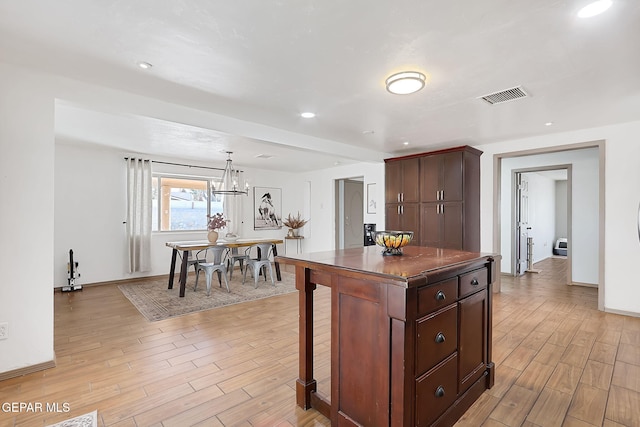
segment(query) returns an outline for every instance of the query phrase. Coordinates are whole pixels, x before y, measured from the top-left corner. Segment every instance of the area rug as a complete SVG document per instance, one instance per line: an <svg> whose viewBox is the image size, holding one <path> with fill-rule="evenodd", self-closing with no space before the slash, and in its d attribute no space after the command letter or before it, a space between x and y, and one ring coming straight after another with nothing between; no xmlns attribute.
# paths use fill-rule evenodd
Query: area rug
<svg viewBox="0 0 640 427"><path fill-rule="evenodd" d="M148 321L156 321L234 304L295 292L295 274L282 271L281 275L282 281L275 281L275 287L268 278L266 282L261 276L258 281L258 287L254 288L254 282L249 273L245 284L242 284L242 275L238 272L229 283L230 292L227 291L223 281L220 288L215 272L212 283L211 296L206 296L206 282L203 274L201 273L196 291L193 290L195 279L195 275L189 275L184 297L179 297L179 279L175 277L173 289L167 289L168 283L167 279L157 280L145 280L138 283L131 283L118 286L121 291Z"/></svg>
<svg viewBox="0 0 640 427"><path fill-rule="evenodd" d="M97 427L97 411L92 412L66 420L58 423L47 426L48 427Z"/></svg>

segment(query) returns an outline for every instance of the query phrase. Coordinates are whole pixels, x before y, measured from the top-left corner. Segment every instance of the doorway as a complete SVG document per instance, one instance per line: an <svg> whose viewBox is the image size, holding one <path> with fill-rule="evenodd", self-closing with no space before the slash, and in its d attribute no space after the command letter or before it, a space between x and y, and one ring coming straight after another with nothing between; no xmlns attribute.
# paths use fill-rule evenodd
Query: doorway
<svg viewBox="0 0 640 427"><path fill-rule="evenodd" d="M353 178L335 180L336 189L335 193L336 197L336 223L336 249L345 249L363 246L364 220L364 177L355 177Z"/></svg>
<svg viewBox="0 0 640 427"><path fill-rule="evenodd" d="M537 262L556 255L555 249L559 241L570 247L572 226L571 215L572 185L571 186L572 164L564 164L518 169L512 170L513 178L513 210L512 221L514 265L512 270L515 276L519 276L529 273L539 273L531 266ZM570 252L567 247L566 285L572 283Z"/></svg>
<svg viewBox="0 0 640 427"><path fill-rule="evenodd" d="M572 210L571 259L566 261L571 263L571 285L593 286L598 288L598 310L604 310L604 277L605 259L604 248L605 231L604 227L605 175L605 141L592 141L583 143L561 145L518 151L493 154L494 173L493 228L493 250L501 255L500 272L513 277L513 252L514 224L515 220L512 188L513 178L512 170L538 166L542 168L548 165L572 165ZM499 293L500 283L499 279L495 290Z"/></svg>

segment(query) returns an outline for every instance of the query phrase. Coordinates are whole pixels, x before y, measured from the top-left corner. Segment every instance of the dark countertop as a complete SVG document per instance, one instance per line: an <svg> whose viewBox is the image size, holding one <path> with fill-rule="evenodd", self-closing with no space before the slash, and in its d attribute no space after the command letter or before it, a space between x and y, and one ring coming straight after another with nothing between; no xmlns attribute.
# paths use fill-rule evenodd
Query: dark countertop
<svg viewBox="0 0 640 427"><path fill-rule="evenodd" d="M382 276L395 281L407 282L411 279L419 277L431 272L465 263L500 257L494 254L490 254L429 247L407 246L403 248L403 255L397 256L383 256L381 246L368 246L359 248L282 256L278 256L277 260L282 263L322 269L325 267L360 272Z"/></svg>

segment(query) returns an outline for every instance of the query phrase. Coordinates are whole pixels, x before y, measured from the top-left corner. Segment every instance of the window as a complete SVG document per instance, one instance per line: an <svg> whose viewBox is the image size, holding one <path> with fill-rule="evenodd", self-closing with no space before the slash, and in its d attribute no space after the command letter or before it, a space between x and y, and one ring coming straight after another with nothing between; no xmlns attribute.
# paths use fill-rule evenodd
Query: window
<svg viewBox="0 0 640 427"><path fill-rule="evenodd" d="M223 211L222 196L211 194L211 178L199 177L182 177L154 174L152 181L152 207L153 211L152 226L152 231L201 230L207 230L207 216Z"/></svg>

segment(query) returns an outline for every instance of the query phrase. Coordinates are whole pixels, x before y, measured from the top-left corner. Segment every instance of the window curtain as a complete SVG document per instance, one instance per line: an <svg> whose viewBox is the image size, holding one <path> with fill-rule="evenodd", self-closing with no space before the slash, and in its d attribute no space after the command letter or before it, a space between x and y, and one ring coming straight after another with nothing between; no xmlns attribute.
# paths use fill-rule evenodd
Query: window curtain
<svg viewBox="0 0 640 427"><path fill-rule="evenodd" d="M126 227L129 257L129 272L144 272L151 270L151 253L150 249L151 243L152 215L152 184L151 161L129 158L127 162L127 214Z"/></svg>

